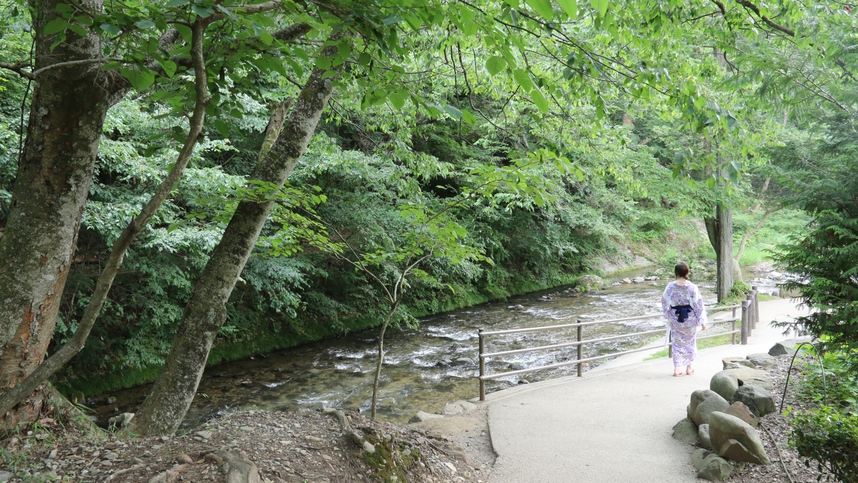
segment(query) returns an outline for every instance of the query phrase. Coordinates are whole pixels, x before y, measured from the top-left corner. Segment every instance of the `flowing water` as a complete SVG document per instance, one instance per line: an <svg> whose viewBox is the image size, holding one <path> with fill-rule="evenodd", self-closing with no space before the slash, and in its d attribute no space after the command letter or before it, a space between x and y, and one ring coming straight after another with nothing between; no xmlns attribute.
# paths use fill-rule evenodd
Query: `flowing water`
<svg viewBox="0 0 858 483"><path fill-rule="evenodd" d="M529 294L422 319L417 329L388 330L385 340L386 355L380 385L378 409L380 419L404 423L420 410L439 414L447 402L479 396L478 365L478 330L498 330L630 317L659 313L660 297L667 279L614 286L598 292L578 295L562 288L547 292ZM369 409L377 350L377 331L371 330L339 338L326 340L250 359L223 364L207 369L184 425L191 427L219 414L239 409L283 410L300 407L335 407ZM487 373L494 374L520 368L540 366L575 359L577 350L574 346L563 349L511 355L495 358L487 363ZM575 329L558 331L527 332L510 336L491 336L486 351L491 352L575 341ZM100 423L118 413L136 411L150 387L146 385L105 395L95 404ZM663 319L657 316L651 319L584 327L584 339L663 328ZM576 373L576 364L551 370L511 376L486 382L489 393L526 381L545 379ZM651 335L607 342L585 348L584 357L607 354L636 347L660 337ZM715 300L712 280L695 280L708 303Z"/></svg>

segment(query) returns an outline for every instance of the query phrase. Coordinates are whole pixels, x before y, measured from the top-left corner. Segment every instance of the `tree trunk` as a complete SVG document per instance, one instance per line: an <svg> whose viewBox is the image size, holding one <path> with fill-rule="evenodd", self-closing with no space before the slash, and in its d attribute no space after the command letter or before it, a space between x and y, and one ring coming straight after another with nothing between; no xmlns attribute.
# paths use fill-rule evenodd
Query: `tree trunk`
<svg viewBox="0 0 858 483"><path fill-rule="evenodd" d="M387 316L380 328L379 334L379 338L377 347L378 351L378 357L376 371L374 376L373 387L371 402L371 419L376 421L377 409L378 390L380 383L380 378L383 367L383 363L385 354L384 347L384 339L386 330L399 305L399 301L394 301L392 304Z"/></svg>
<svg viewBox="0 0 858 483"><path fill-rule="evenodd" d="M716 208L716 217L704 219L708 237L716 253L716 288L717 300L720 302L728 297L733 285L733 258L732 253L733 249L732 232L732 210L719 203Z"/></svg>
<svg viewBox="0 0 858 483"><path fill-rule="evenodd" d="M44 1L31 0L36 34L35 65L36 78L24 147L17 172L8 219L0 243L0 390L11 388L33 371L43 360L54 329L61 299L90 185L104 120L112 99L100 64L84 62L101 57L98 35L92 34L80 38L69 30L66 41L50 49L57 36L41 34L46 24L58 16L56 8L64 0ZM41 408L38 404L19 405L23 412L5 415L6 423L13 424L19 420L32 420ZM102 1L83 0L79 4L89 12L100 12Z"/></svg>
<svg viewBox="0 0 858 483"><path fill-rule="evenodd" d="M152 197L137 216L129 223L115 242L107 262L97 281L95 290L87 306L84 314L72 338L26 378L19 382L0 397L0 414L4 414L61 368L82 349L106 299L114 279L122 264L125 254L138 234L142 231L179 182L191 158L205 122L205 112L210 100L207 87L207 78L203 50L203 35L205 27L200 21L193 25L192 47L191 51L194 68L197 73L194 77L196 95L195 106L189 125L189 130L184 145L177 158L176 162Z"/></svg>
<svg viewBox="0 0 858 483"><path fill-rule="evenodd" d="M274 202L245 201L240 203L228 226L201 275L186 308L170 353L152 390L143 403L132 423L140 434L148 436L173 434L179 427L195 396L213 342L226 317L226 304L263 227ZM254 171L252 178L281 188L306 149L322 113L332 93L332 80L323 78L326 69L315 68L301 92L280 136ZM325 47L321 56L332 56L336 51L336 47Z"/></svg>
<svg viewBox="0 0 858 483"><path fill-rule="evenodd" d="M732 231L732 209L721 204L719 204L716 210L716 216L718 220L718 231L716 252L717 256L717 272L716 291L719 302L727 298L729 295L733 285L733 259L732 254L733 250Z"/></svg>

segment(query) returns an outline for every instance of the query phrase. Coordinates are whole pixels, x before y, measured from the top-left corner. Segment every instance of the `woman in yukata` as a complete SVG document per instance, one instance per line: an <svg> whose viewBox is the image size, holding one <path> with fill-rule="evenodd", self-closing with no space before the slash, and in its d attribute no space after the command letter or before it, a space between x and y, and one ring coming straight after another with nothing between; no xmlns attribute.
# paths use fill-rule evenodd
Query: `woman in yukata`
<svg viewBox="0 0 858 483"><path fill-rule="evenodd" d="M672 333L673 345L674 376L683 376L683 366L687 375L695 374L692 364L696 356L696 334L698 326L702 326L702 330L706 330L707 318L702 296L697 286L688 280L690 269L686 263L680 263L675 266L676 280L669 283L665 289L662 298L662 309L668 321L668 338Z"/></svg>

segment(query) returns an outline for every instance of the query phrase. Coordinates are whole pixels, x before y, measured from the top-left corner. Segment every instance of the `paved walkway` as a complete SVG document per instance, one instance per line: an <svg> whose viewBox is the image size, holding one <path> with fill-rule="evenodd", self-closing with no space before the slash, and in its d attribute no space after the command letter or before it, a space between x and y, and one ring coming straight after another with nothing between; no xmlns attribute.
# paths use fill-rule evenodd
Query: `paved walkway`
<svg viewBox="0 0 858 483"><path fill-rule="evenodd" d="M788 338L780 329L769 327L769 321L790 319L803 313L788 299L760 302L760 320L747 345L729 345L700 350L695 365L696 375L672 377L672 361L666 358L644 361L649 352L642 352L624 356L587 372L580 378L574 376L525 385L487 395L488 418L492 445L498 456L489 479L490 483L562 482L589 483L682 483L698 481L689 457L694 447L672 439L672 427L685 417L691 393L698 389L709 389L709 379L722 368L722 358L767 352L774 343Z"/></svg>

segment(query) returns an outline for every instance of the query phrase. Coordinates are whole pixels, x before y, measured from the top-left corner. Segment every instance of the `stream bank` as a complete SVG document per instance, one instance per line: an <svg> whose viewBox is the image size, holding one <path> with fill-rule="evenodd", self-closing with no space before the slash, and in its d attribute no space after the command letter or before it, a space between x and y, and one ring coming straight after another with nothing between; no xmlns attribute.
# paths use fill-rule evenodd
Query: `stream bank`
<svg viewBox="0 0 858 483"><path fill-rule="evenodd" d="M478 331L573 322L578 319L597 320L659 312L659 300L664 281L643 281L643 276L652 274L650 269L621 272L606 283L611 286L595 292L577 294L570 286L533 293L421 319L419 328L388 331L385 344L387 349L379 396L379 417L387 421L406 422L419 410L440 413L447 402L477 397ZM204 421L242 409L283 410L307 408L337 407L364 411L369 408L372 378L375 367L377 334L374 329L248 359L209 367L204 375L184 427L191 428ZM126 412L134 412L150 388L145 385L90 398L86 405L96 408L99 424L105 425L108 418ZM576 357L574 349L548 354L523 354L490 363L489 369L500 373L510 367L546 365ZM531 375L526 378L510 377L493 381L487 391L492 392L524 382L562 376L575 370L573 366ZM494 349L515 348L523 344L540 345L566 340L574 334L556 333L544 336L526 335L503 342ZM630 345L639 345L649 341L632 339L593 347L592 355L614 352ZM588 338L629 331L628 323L613 327L605 326L600 333L587 334ZM661 327L664 323L657 317L651 320L633 322L641 330ZM620 283L624 279L639 279L639 283ZM712 284L704 279L701 284L705 291Z"/></svg>

